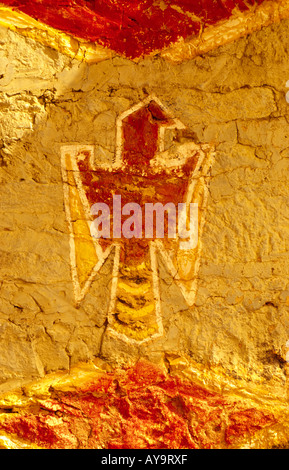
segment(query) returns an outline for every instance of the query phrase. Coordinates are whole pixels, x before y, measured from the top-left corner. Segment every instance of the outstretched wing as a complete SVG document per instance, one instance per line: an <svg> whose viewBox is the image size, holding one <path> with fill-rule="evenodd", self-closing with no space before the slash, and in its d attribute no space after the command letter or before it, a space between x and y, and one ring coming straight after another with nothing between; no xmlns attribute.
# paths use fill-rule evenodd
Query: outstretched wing
<svg viewBox="0 0 289 470"><path fill-rule="evenodd" d="M192 247L184 249L184 241L179 236L175 240L171 240L169 244L159 240L155 242L158 250L162 256L170 273L180 288L185 299L189 306L194 305L197 285L197 274L199 269L202 246L201 237L205 220L205 214L207 203L209 176L209 172L214 159L214 148L209 145L200 145L189 143L178 150L183 153L184 162L189 152L197 152L198 159L197 164L191 176L187 192L186 201L188 209L190 204L197 204L197 216L193 243Z"/></svg>
<svg viewBox="0 0 289 470"><path fill-rule="evenodd" d="M70 256L75 298L77 304L84 298L94 278L111 251L112 246L103 251L97 239L91 236L90 225L93 219L90 213L90 209L86 195L83 189L78 166L78 162L87 158L90 163L91 168L93 168L94 156L94 146L67 145L61 147L62 173L64 188L64 198L66 215L69 227L70 235Z"/></svg>

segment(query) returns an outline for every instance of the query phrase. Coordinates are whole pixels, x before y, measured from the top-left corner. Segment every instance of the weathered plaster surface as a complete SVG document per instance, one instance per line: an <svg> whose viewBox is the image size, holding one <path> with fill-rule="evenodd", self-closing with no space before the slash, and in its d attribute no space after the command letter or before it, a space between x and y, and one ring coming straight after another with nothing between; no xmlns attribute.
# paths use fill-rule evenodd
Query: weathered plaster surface
<svg viewBox="0 0 289 470"><path fill-rule="evenodd" d="M288 329L289 280L288 255L289 234L287 212L289 196L287 173L289 164L288 123L288 104L285 99L289 70L287 57L289 46L287 20L192 60L173 65L158 57L134 63L126 59L116 58L92 65L80 62L5 29L0 30L0 144L1 215L0 224L0 313L0 392L53 371L66 370L80 361L93 360L100 356L111 365L133 363L139 356L163 364L171 355L184 356L205 366L220 366L229 376L269 385L274 382L276 395L285 396L285 364ZM215 163L212 169L206 220L202 240L203 248L195 307L188 308L179 290L162 265L160 271L164 337L142 346L128 345L107 335L106 311L113 260L109 258L80 308L75 308L69 260L69 233L65 216L60 159L60 145L73 142L94 145L98 162L111 162L115 151L116 118L152 92L193 132L196 143L213 143L217 150Z"/></svg>

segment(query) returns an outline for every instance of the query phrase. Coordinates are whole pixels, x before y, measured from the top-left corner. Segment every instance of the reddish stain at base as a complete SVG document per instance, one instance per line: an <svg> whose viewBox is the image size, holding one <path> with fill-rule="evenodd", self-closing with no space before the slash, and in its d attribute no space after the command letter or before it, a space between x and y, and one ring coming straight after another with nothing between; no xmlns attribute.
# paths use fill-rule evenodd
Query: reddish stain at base
<svg viewBox="0 0 289 470"><path fill-rule="evenodd" d="M85 448L128 449L179 449L220 448L233 447L241 438L245 438L253 434L258 430L276 423L274 415L252 408L247 409L239 402L230 400L188 381L165 374L161 369L143 361L132 367L107 374L84 388L80 388L74 392L52 391L50 399L39 401L40 409L31 411L21 415L10 415L0 425L1 430L24 439L41 447L54 449Z"/></svg>
<svg viewBox="0 0 289 470"><path fill-rule="evenodd" d="M77 37L100 44L130 58L136 58L154 51L162 49L181 37L185 38L196 35L200 32L201 26L210 25L229 18L235 8L245 10L255 4L261 4L263 0L174 0L164 0L160 1L150 0L116 0L32 0L24 2L20 0L1 0L3 4L16 8L36 19L50 26Z"/></svg>

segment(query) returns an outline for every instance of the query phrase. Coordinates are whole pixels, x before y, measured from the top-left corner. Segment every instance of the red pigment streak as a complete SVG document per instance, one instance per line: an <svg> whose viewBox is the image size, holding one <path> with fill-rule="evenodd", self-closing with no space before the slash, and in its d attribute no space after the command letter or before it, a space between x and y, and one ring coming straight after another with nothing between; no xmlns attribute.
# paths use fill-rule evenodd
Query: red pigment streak
<svg viewBox="0 0 289 470"><path fill-rule="evenodd" d="M122 207L129 202L138 203L142 210L142 238L127 239L123 237L121 241L123 248L121 252L121 261L127 266L141 263L149 258L149 243L151 239L145 237L145 203L163 203L173 203L174 207L178 208L178 203L185 202L185 197L191 174L196 165L198 156L194 154L181 169L172 171L168 174L165 170L155 169L149 164L158 150L158 135L160 126L173 124L171 120L155 102L151 101L150 103L123 120L123 140L122 167L111 171L100 169L91 170L88 156L78 164L83 185L90 207L96 203L106 203L110 208L111 217L113 212L113 195L121 195ZM116 239L99 239L104 249ZM168 221L165 216L165 234L164 243L168 242L166 236ZM122 224L128 216L122 216Z"/></svg>
<svg viewBox="0 0 289 470"><path fill-rule="evenodd" d="M77 37L100 44L113 50L120 54L133 59L164 48L177 41L181 37L186 38L199 34L201 26L216 24L231 17L234 8L244 11L254 5L261 3L265 0L198 0L194 1L188 0L165 0L160 2L153 0L133 0L129 1L125 0L33 0L24 2L19 0L5 0L0 3L15 8L52 27ZM197 19L193 18L191 14L196 15Z"/></svg>
<svg viewBox="0 0 289 470"><path fill-rule="evenodd" d="M28 410L22 415L9 415L0 425L1 430L44 448L53 449L99 448L112 449L213 449L234 447L241 438L249 437L262 428L275 424L277 421L272 414L252 408L246 409L241 402L229 400L217 393L210 391L191 382L167 374L157 367L142 360L134 366L108 373L85 387L81 387L71 392L51 391L51 398L40 402L40 408L38 412Z"/></svg>

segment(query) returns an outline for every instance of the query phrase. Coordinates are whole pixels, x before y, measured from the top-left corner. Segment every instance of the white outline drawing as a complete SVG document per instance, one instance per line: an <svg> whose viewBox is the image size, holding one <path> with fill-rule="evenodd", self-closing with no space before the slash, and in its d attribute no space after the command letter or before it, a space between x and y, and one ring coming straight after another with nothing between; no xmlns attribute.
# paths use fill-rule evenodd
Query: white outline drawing
<svg viewBox="0 0 289 470"><path fill-rule="evenodd" d="M186 199L188 207L191 202L198 202L198 195L203 193L202 202L198 207L201 214L201 221L199 225L199 241L195 258L193 279L188 290L184 285L173 260L176 250L168 251L161 240L150 241L150 252L153 288L155 304L156 321L158 326L158 333L139 341L128 337L116 331L112 326L113 318L117 296L117 289L121 244L112 240L110 247L103 251L96 238L91 237L98 261L82 288L80 284L77 267L75 237L71 215L68 173L66 162L67 155L69 155L74 181L83 209L89 232L90 224L93 220L88 202L82 183L76 159L81 159L83 152L90 152L90 168L95 170L99 168L112 169L119 168L122 163L123 137L122 130L122 123L125 118L147 105L152 101L156 102L159 106L174 123L159 127L159 137L158 141L159 153L165 154L165 129L183 129L187 127L179 120L174 118L167 108L154 95L150 95L144 100L123 113L118 118L116 124L116 150L114 162L110 165L95 165L94 158L94 145L65 144L61 146L61 153L62 173L64 188L64 198L66 214L70 235L70 258L75 299L78 306L84 298L96 276L113 249L115 250L112 276L111 295L108 312L108 331L126 342L140 344L163 336L163 330L157 256L157 251L161 255L170 273L176 282L189 306L194 304L197 286L197 275L200 263L201 245L201 236L204 225L204 213L207 203L208 192L207 187L207 177L214 158L214 149L209 145L198 145L194 143L189 143L189 149L192 154L198 153L198 163L191 176ZM169 166L164 156L159 155L158 163L164 168ZM187 159L185 154L183 158L175 161L179 168ZM195 194L196 188L198 194Z"/></svg>

